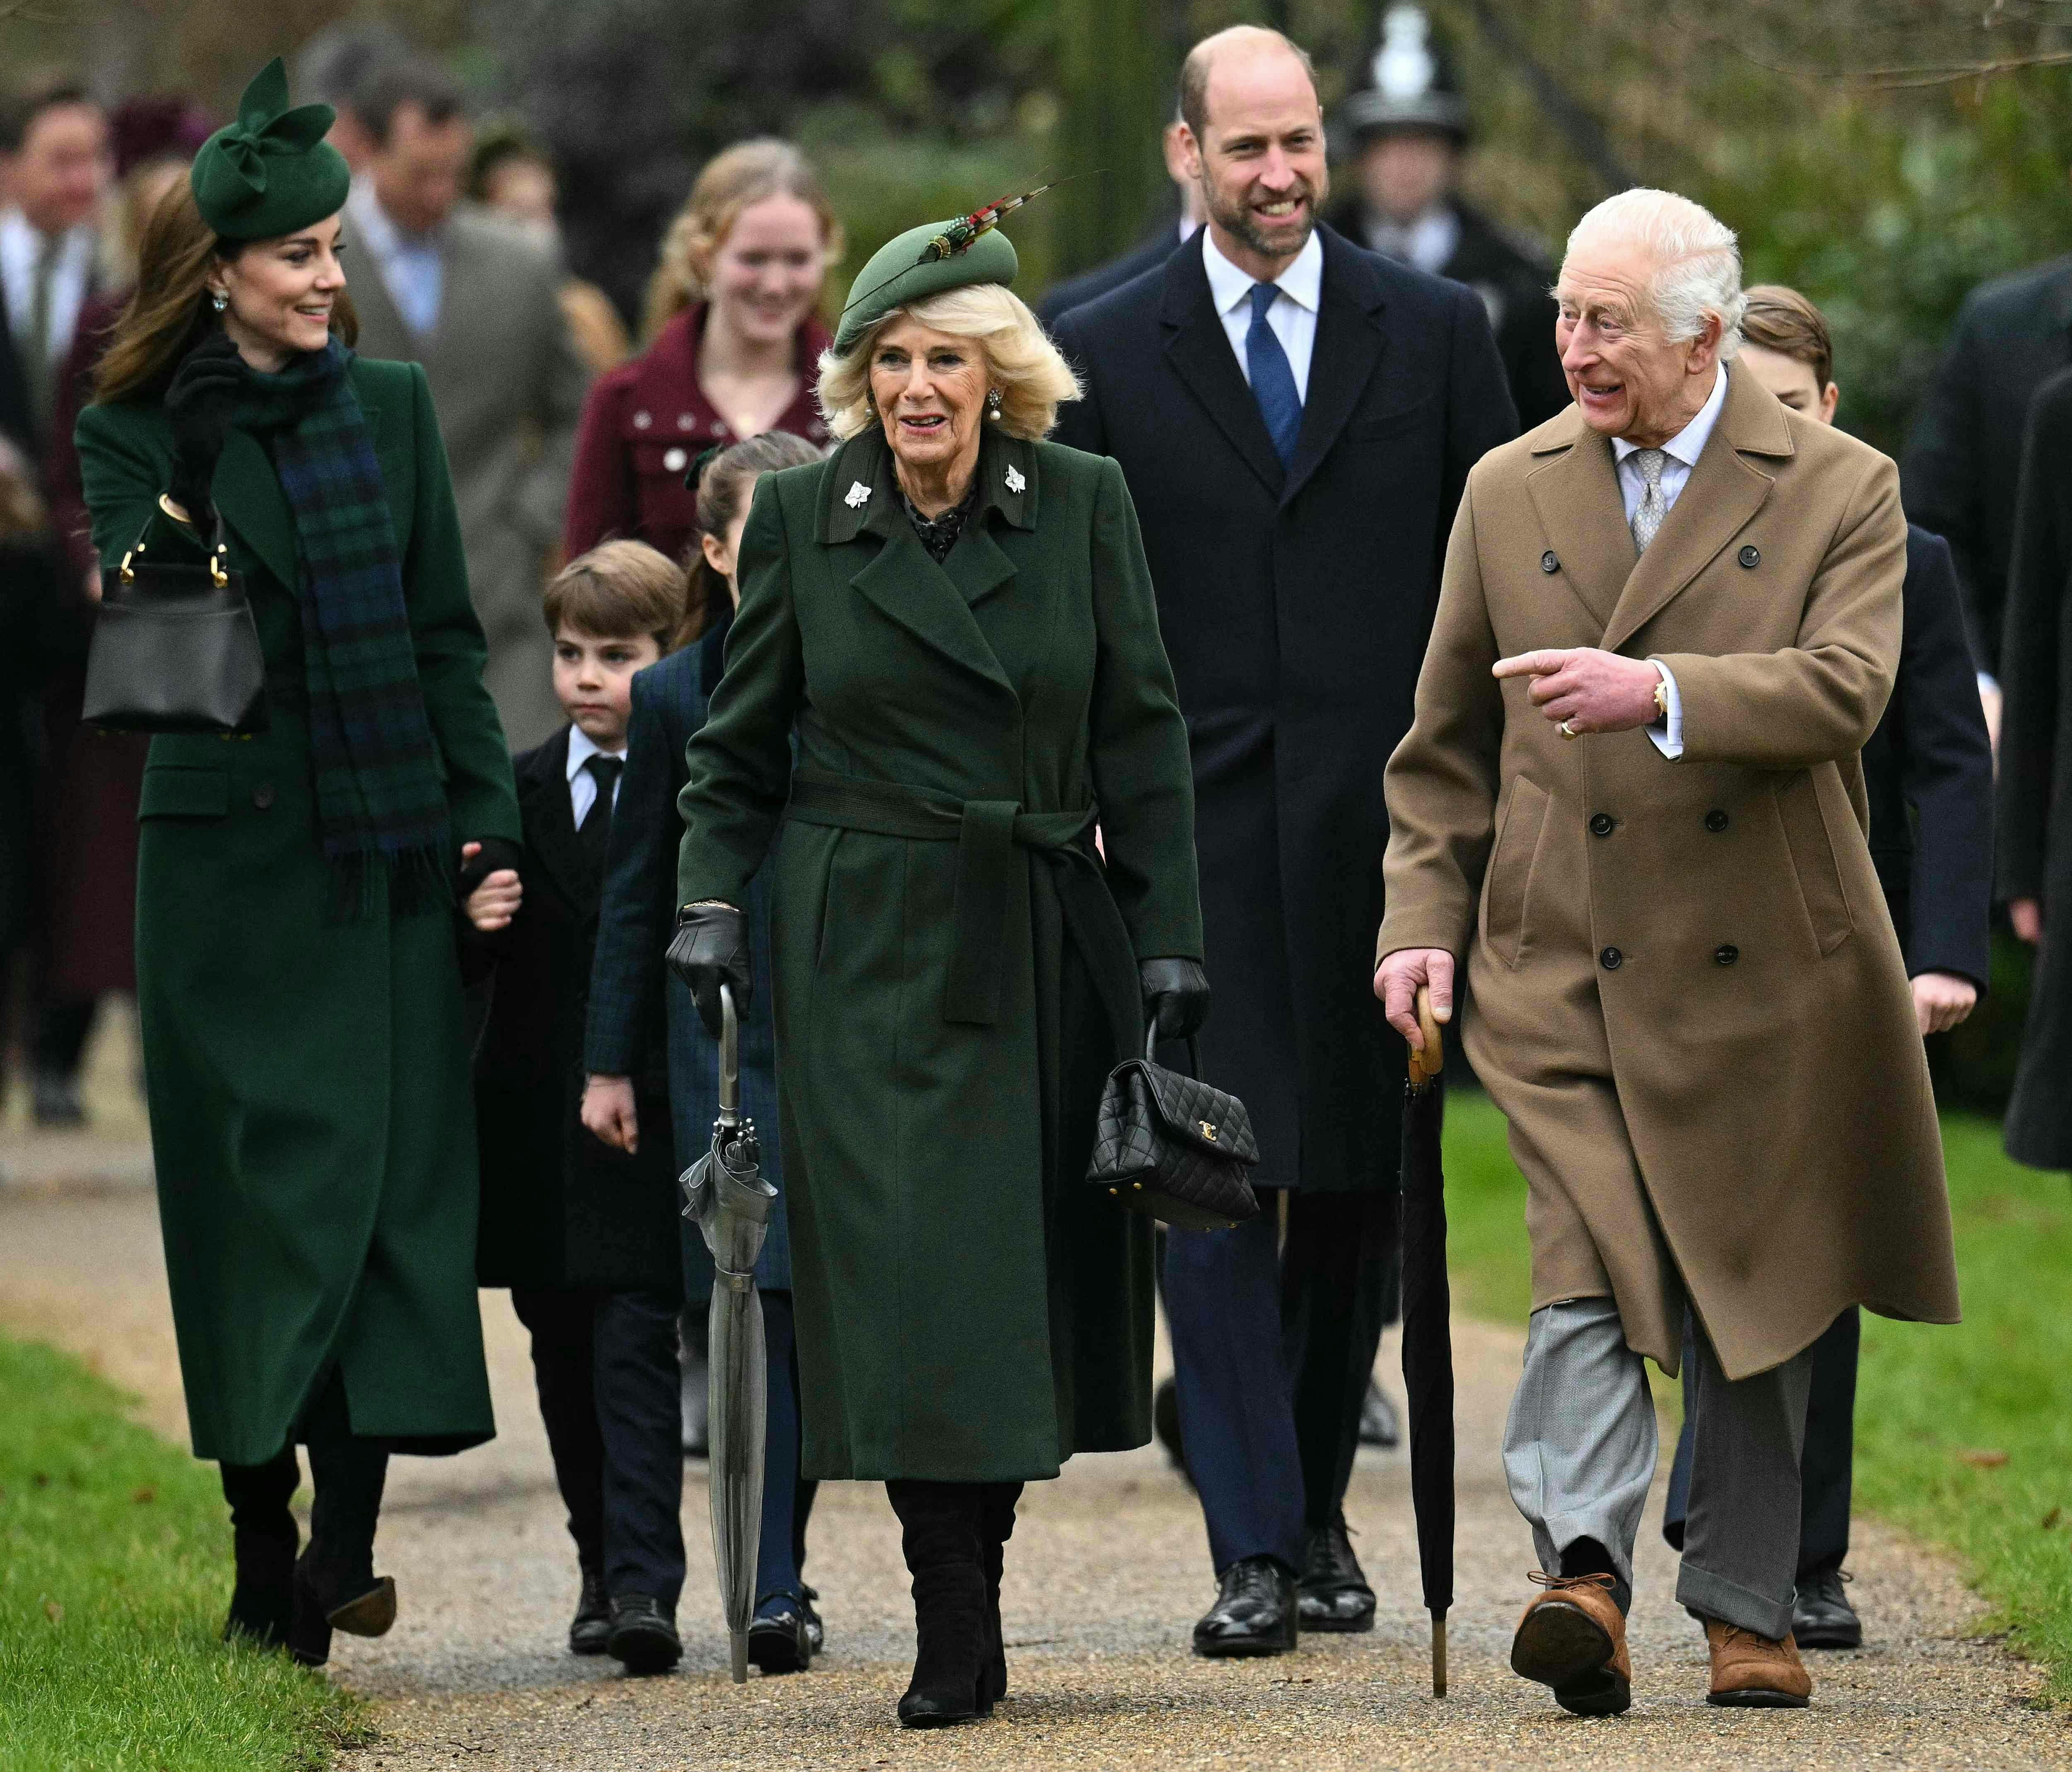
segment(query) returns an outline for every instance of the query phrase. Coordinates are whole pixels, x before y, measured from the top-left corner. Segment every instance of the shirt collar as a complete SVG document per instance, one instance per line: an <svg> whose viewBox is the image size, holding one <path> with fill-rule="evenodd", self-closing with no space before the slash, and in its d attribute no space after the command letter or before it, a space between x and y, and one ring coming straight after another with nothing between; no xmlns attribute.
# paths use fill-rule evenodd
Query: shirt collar
<svg viewBox="0 0 2072 1772"><path fill-rule="evenodd" d="M580 727L570 723L565 777L572 784L590 757L598 755L612 757L623 762L626 755L625 746L615 751L604 751Z"/></svg>
<svg viewBox="0 0 2072 1772"><path fill-rule="evenodd" d="M1683 430L1661 446L1666 453L1688 467L1695 467L1723 409L1728 376L1727 367L1723 364L1717 367L1714 385L1704 405ZM1622 463L1641 446L1619 438L1613 439L1616 462Z"/></svg>
<svg viewBox="0 0 2072 1772"><path fill-rule="evenodd" d="M1204 264L1218 314L1227 314L1248 298L1257 279L1233 264L1219 249L1211 230L1205 227L1199 231L1204 244ZM1275 282L1281 292L1314 314L1320 308L1323 253L1320 238L1314 228L1302 249Z"/></svg>
<svg viewBox="0 0 2072 1772"><path fill-rule="evenodd" d="M377 258L384 261L404 252L434 250L440 241L438 232L420 235L405 232L386 212L379 202L370 176L355 180L348 192L347 210L368 250Z"/></svg>
<svg viewBox="0 0 2072 1772"><path fill-rule="evenodd" d="M0 208L0 241L4 241L9 251L19 253L25 267L33 268L44 248L45 237L30 222L18 205ZM92 248L93 226L90 221L78 224L62 235L56 260L63 266Z"/></svg>

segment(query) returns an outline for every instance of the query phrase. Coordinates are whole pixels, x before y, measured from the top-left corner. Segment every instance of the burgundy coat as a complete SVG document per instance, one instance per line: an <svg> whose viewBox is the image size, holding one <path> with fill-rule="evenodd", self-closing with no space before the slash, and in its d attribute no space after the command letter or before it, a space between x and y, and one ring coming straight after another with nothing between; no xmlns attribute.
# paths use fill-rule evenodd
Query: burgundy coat
<svg viewBox="0 0 2072 1772"><path fill-rule="evenodd" d="M570 558L609 538L638 539L679 560L696 535L695 495L683 485L689 467L708 448L739 441L699 387L696 363L708 309L701 302L672 318L641 355L594 381L586 401L578 434L565 521L564 548ZM802 380L799 396L773 426L823 446L831 437L815 402L816 364L830 336L817 318L808 318L796 333L795 354Z"/></svg>

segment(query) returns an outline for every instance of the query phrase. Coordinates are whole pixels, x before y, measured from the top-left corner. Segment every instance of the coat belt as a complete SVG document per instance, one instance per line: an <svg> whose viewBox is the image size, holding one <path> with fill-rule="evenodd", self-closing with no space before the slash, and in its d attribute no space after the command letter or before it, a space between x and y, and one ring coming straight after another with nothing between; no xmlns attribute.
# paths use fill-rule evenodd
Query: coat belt
<svg viewBox="0 0 2072 1772"><path fill-rule="evenodd" d="M803 768L794 774L786 816L799 822L911 841L957 842L952 952L943 1012L948 1022L986 1026L997 1024L1016 849L1030 850L1045 858L1067 927L1086 962L1120 1044L1130 1041L1140 1013L1133 949L1099 861L1085 839L1097 822L1097 807L1075 812L1030 813L1012 800L964 800L897 784L857 780Z"/></svg>

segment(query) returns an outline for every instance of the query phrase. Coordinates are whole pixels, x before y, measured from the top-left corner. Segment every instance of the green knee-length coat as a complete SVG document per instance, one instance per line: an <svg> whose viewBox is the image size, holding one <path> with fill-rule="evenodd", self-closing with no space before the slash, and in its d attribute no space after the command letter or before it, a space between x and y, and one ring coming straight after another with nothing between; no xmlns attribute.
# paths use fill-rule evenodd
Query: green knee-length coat
<svg viewBox="0 0 2072 1772"><path fill-rule="evenodd" d="M363 921L331 920L330 874L319 849L305 705L294 519L261 442L233 431L212 483L267 658L270 730L248 739L162 734L152 741L140 804L137 963L145 1066L163 1235L194 1448L197 1456L250 1464L279 1453L318 1380L336 1363L356 1431L394 1437L404 1450L454 1451L493 1434L475 1293L476 1149L454 915L442 909L398 917L383 902ZM481 682L485 643L471 603L451 488L422 369L413 365L358 360L349 371L376 443L395 532L420 682L447 787L454 841L520 836L510 767L497 716ZM171 434L160 405L143 401L88 408L76 432L96 544L109 574L142 534L151 549L194 551L186 532L153 512L171 476Z"/></svg>
<svg viewBox="0 0 2072 1772"><path fill-rule="evenodd" d="M764 477L743 539L743 595L708 722L689 746L680 896L739 903L769 851L779 1081L808 1475L998 1481L1053 1476L1071 1453L1140 1445L1149 1437L1153 1301L1149 1226L1084 1181L1102 1079L1142 1036L1137 960L1202 956L1188 752L1132 504L1115 462L988 430L977 466L980 503L942 565L930 558L901 507L890 450L874 429L825 462Z"/></svg>

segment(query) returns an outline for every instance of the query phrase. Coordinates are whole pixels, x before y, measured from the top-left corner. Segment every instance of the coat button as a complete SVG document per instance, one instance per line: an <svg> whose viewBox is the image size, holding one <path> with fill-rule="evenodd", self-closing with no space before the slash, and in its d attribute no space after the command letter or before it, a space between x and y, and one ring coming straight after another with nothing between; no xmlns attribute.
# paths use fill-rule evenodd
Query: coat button
<svg viewBox="0 0 2072 1772"><path fill-rule="evenodd" d="M1601 838L1611 835L1616 823L1610 815L1601 812L1592 816L1589 822L1589 828L1593 835Z"/></svg>
<svg viewBox="0 0 2072 1772"><path fill-rule="evenodd" d="M672 447L665 452L662 463L666 471L673 474L681 473L688 464L689 458L685 450L680 447Z"/></svg>
<svg viewBox="0 0 2072 1772"><path fill-rule="evenodd" d="M1709 833L1718 833L1728 828L1730 820L1729 814L1725 810L1715 808L1708 812L1704 817L1704 827Z"/></svg>
<svg viewBox="0 0 2072 1772"><path fill-rule="evenodd" d="M676 422L679 430L687 432L694 429L696 422L695 416L689 412L679 414Z"/></svg>
<svg viewBox="0 0 2072 1772"><path fill-rule="evenodd" d="M1745 569L1752 569L1758 565L1761 557L1760 550L1753 545L1742 546L1737 555L1739 565Z"/></svg>
<svg viewBox="0 0 2072 1772"><path fill-rule="evenodd" d="M1716 949L1712 956L1716 964L1723 967L1731 966L1736 964L1739 957L1738 948L1732 944L1723 944Z"/></svg>
<svg viewBox="0 0 2072 1772"><path fill-rule="evenodd" d="M635 413L633 418L633 422L635 428L641 430L645 430L650 428L652 421L652 414L647 411L642 410Z"/></svg>
<svg viewBox="0 0 2072 1772"><path fill-rule="evenodd" d="M271 808L276 800L276 790L271 783L261 783L254 788L252 794L252 803L254 808L263 812Z"/></svg>
<svg viewBox="0 0 2072 1772"><path fill-rule="evenodd" d="M1599 958L1601 965L1608 971L1618 970L1622 964L1623 956L1620 949L1614 946L1608 946L1601 950Z"/></svg>
<svg viewBox="0 0 2072 1772"><path fill-rule="evenodd" d="M1549 549L1543 553L1540 561L1540 568L1544 574L1553 574L1560 569L1560 561L1554 550Z"/></svg>

